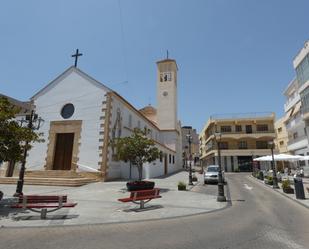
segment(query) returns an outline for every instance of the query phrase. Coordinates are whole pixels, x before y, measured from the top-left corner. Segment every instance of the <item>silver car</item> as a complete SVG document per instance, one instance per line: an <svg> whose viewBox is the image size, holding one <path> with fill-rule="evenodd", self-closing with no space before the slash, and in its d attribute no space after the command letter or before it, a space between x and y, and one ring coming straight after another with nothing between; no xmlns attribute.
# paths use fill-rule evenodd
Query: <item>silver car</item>
<svg viewBox="0 0 309 249"><path fill-rule="evenodd" d="M210 183L218 183L218 179L219 167L218 165L209 165L206 170L204 174L204 182L205 184ZM222 177L223 182L225 181L224 177L224 173L222 170Z"/></svg>

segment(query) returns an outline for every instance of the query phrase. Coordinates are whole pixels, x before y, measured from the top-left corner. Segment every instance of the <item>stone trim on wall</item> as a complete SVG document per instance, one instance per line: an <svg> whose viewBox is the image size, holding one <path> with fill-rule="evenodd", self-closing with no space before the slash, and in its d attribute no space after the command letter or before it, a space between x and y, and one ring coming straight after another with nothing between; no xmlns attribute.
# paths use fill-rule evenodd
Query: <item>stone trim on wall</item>
<svg viewBox="0 0 309 249"><path fill-rule="evenodd" d="M47 156L45 160L46 163L44 167L47 170L52 170L53 168L53 163L56 144L56 137L57 133L74 133L74 137L73 146L72 156L71 171L77 172L76 171L77 167L77 163L79 159L78 157L79 151L81 134L82 124L82 120L68 120L64 121L51 121L50 124L48 143Z"/></svg>
<svg viewBox="0 0 309 249"><path fill-rule="evenodd" d="M111 95L112 94L108 93L106 95L106 104L105 102L106 108L104 109L105 113L105 118L104 123L101 124L101 127L104 127L104 133L103 146L101 146L98 148L102 147L102 155L101 170L103 174L104 180L104 182L107 178L108 172L108 153L109 139L110 127L110 123L112 112L112 100Z"/></svg>

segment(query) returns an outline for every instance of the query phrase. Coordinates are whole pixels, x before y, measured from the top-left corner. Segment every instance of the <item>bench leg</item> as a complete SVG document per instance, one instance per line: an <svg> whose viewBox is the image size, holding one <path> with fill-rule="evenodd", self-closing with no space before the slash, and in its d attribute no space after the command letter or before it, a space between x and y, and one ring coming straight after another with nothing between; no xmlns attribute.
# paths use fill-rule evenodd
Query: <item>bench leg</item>
<svg viewBox="0 0 309 249"><path fill-rule="evenodd" d="M144 201L142 199L140 202L140 209L144 209Z"/></svg>
<svg viewBox="0 0 309 249"><path fill-rule="evenodd" d="M45 208L41 209L41 219L46 219L47 210L48 209Z"/></svg>

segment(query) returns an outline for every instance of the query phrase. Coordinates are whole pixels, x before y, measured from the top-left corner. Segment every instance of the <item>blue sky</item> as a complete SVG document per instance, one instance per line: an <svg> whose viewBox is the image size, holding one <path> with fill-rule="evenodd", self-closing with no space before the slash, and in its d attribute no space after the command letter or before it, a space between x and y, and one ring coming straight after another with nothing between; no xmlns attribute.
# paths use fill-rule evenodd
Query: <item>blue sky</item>
<svg viewBox="0 0 309 249"><path fill-rule="evenodd" d="M179 117L183 125L191 125L200 130L211 114L274 111L279 118L283 113L284 98L282 94L287 84L296 76L291 61L309 37L308 22L309 0L292 1L288 0L157 0L92 0L15 1L0 2L0 92L21 100L26 100L74 63L70 56L78 47L83 54L79 62L79 68L122 95L136 107L140 108L148 104L156 105L156 61L165 58L167 48L171 57L177 60L178 68Z"/></svg>

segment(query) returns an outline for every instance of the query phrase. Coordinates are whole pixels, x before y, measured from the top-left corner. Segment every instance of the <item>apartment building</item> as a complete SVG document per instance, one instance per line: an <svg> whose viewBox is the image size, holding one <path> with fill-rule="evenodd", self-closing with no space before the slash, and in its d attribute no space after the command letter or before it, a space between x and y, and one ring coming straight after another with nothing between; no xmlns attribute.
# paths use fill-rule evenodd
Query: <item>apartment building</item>
<svg viewBox="0 0 309 249"><path fill-rule="evenodd" d="M254 113L252 114L220 115L210 117L210 118L202 130L199 137L200 141L200 151L201 155L200 159L203 166L214 164L218 164L218 149L216 139L220 133L221 137L218 141L217 139L221 154L221 164L223 169L230 172L237 171L252 171L252 166L253 158L270 154L269 142L274 140L276 136L274 126L275 117L274 113ZM274 153L277 153L276 148Z"/></svg>
<svg viewBox="0 0 309 249"><path fill-rule="evenodd" d="M293 61L293 65L296 72L296 75L298 83L298 90L300 97L301 101L301 105L302 119L303 119L305 123L305 127L306 135L307 137L309 130L309 41L307 41L304 46L299 52L296 56Z"/></svg>
<svg viewBox="0 0 309 249"><path fill-rule="evenodd" d="M283 153L284 154L288 153L287 145L288 141L288 135L285 124L285 116L276 121L275 124L275 128L276 136L275 143L277 150L278 148L279 153Z"/></svg>
<svg viewBox="0 0 309 249"><path fill-rule="evenodd" d="M284 94L286 98L286 102L284 106L285 116L283 121L286 127L288 138L287 149L290 154L297 155L307 155L309 151L308 148L308 139L307 139L305 122L303 119L301 110L302 108L302 104L299 92L299 84L297 79L293 79L289 84L285 90ZM305 163L303 160L301 163Z"/></svg>

